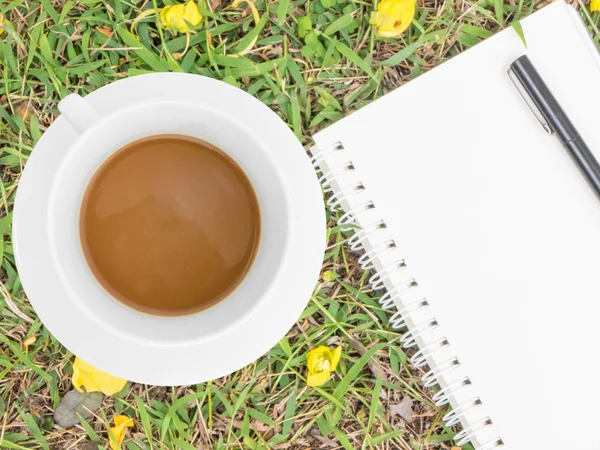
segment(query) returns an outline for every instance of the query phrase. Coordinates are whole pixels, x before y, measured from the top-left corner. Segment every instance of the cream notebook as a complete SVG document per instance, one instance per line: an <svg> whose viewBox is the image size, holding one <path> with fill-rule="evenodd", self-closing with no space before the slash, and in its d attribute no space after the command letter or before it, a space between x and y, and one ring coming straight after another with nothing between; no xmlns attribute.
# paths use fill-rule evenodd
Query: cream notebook
<svg viewBox="0 0 600 450"><path fill-rule="evenodd" d="M419 348L411 363L422 368L425 383L440 390L434 399L439 406L448 405L447 423L461 427L455 439L459 446L469 442L478 450L600 450L600 202L556 138L546 134L527 109L505 75L510 62L526 52L595 155L600 158L600 59L575 10L559 0L521 21L527 43L527 50L514 30L509 28L315 135L314 162L319 169L332 208L340 210L339 224L358 227L349 241L353 248L364 250L360 262L365 270L371 269L373 289L382 289L381 305L393 311L392 326L405 330L403 344Z"/></svg>

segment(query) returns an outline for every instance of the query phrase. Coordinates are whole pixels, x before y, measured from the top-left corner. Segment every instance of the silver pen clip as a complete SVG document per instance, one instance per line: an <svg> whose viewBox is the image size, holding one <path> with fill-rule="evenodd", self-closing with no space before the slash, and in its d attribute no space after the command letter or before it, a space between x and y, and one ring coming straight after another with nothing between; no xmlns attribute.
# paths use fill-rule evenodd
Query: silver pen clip
<svg viewBox="0 0 600 450"><path fill-rule="evenodd" d="M548 134L552 134L553 131L549 124L543 115L529 95L512 69L513 68L508 67L507 74L509 79L516 90L523 100L527 107L540 124L544 130Z"/></svg>

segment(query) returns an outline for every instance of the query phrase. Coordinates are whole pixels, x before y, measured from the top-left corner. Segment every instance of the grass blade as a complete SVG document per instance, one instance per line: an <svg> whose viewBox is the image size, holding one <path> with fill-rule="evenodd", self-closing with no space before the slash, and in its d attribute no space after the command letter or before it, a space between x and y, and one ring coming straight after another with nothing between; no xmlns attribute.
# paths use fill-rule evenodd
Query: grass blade
<svg viewBox="0 0 600 450"><path fill-rule="evenodd" d="M514 21L511 25L520 38L525 48L527 48L527 42L525 36L524 31L520 22L521 21Z"/></svg>
<svg viewBox="0 0 600 450"><path fill-rule="evenodd" d="M141 397L135 395L134 397L138 407L137 409L140 417L141 422L149 444L151 449L153 448L152 439L152 428L149 415L146 406Z"/></svg>
<svg viewBox="0 0 600 450"><path fill-rule="evenodd" d="M355 450L355 448L350 442L346 435L340 430L336 427L332 427L333 431L336 437L345 450Z"/></svg>
<svg viewBox="0 0 600 450"><path fill-rule="evenodd" d="M387 442L395 438L404 434L406 430L399 429L398 430L394 430L383 434L372 438L371 440L371 444L375 447L385 442Z"/></svg>
<svg viewBox="0 0 600 450"><path fill-rule="evenodd" d="M379 344L372 345L356 363L354 363L346 375L338 385L334 391L333 396L338 399L340 399L345 395L349 388L351 383L358 377L363 368L375 353L389 344L385 343L377 343Z"/></svg>
<svg viewBox="0 0 600 450"><path fill-rule="evenodd" d="M29 413L24 413L23 411L19 411L20 415L33 435L37 442L45 450L49 450L48 444L42 432L33 416Z"/></svg>
<svg viewBox="0 0 600 450"><path fill-rule="evenodd" d="M337 19L324 29L324 34L329 36L334 34L340 30L350 25L354 19L351 15L344 15Z"/></svg>
<svg viewBox="0 0 600 450"><path fill-rule="evenodd" d="M503 0L494 0L494 7L497 23L502 26L504 22L504 5Z"/></svg>
<svg viewBox="0 0 600 450"><path fill-rule="evenodd" d="M286 403L286 406L284 418L284 423L282 429L282 435L288 435L291 431L293 423L292 417L293 418L296 410L297 402L297 389L295 385Z"/></svg>
<svg viewBox="0 0 600 450"><path fill-rule="evenodd" d="M369 433L372 427L377 414L380 402L380 396L382 384L382 377L378 375L375 385L373 389L372 396L371 404L369 410L369 415L366 432Z"/></svg>
<svg viewBox="0 0 600 450"><path fill-rule="evenodd" d="M158 72L168 72L169 70L167 63L161 60L153 53L142 44L140 40L124 28L120 27L117 31L118 34L125 43L127 45L132 48L132 51L140 57L140 59L154 70Z"/></svg>
<svg viewBox="0 0 600 450"><path fill-rule="evenodd" d="M287 14L290 2L290 0L279 0L279 2L277 10L277 23L278 25L282 25L285 21Z"/></svg>
<svg viewBox="0 0 600 450"><path fill-rule="evenodd" d="M371 77L375 77L374 73L373 73L369 64L350 48L344 44L338 41L334 41L334 44L337 50L350 61L357 65L359 68Z"/></svg>

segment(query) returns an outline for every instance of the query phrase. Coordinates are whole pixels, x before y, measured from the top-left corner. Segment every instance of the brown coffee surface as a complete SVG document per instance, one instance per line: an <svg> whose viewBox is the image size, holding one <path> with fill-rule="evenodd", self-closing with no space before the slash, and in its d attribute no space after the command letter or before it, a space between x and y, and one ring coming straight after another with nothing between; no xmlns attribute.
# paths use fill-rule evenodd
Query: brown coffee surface
<svg viewBox="0 0 600 450"><path fill-rule="evenodd" d="M201 311L221 301L237 287L248 271L257 251L260 235L260 214L258 202L250 181L238 165L219 149L199 139L177 135L156 135L130 143L111 156L95 173L85 193L80 214L80 234L83 251L92 272L101 285L114 297L132 308L155 315L182 315Z"/></svg>

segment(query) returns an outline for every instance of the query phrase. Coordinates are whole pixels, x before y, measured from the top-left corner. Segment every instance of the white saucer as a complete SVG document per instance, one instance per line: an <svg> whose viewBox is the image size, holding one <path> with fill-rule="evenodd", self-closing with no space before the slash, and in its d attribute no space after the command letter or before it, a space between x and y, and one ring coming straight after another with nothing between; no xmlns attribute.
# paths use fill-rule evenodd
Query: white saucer
<svg viewBox="0 0 600 450"><path fill-rule="evenodd" d="M15 255L22 283L29 299L43 323L65 347L94 366L111 374L137 382L158 385L187 385L221 377L241 368L259 358L277 343L295 323L306 305L315 285L321 267L325 243L325 218L321 191L317 178L301 144L281 119L265 105L241 90L227 86L228 103L236 108L228 108L227 113L243 121L258 134L265 137L265 142L277 152L277 164L290 188L293 217L289 257L277 272L277 279L269 293L252 314L212 340L169 346L131 341L126 342L116 333L108 332L72 305L70 290L63 283L53 263L47 235L48 201L55 174L68 149L78 136L63 117L59 117L44 134L29 159L18 188L13 221ZM150 98L204 103L223 109L223 98L213 93L216 81L198 76L175 73L158 73L128 78L111 84L89 94L85 99L102 115Z"/></svg>

